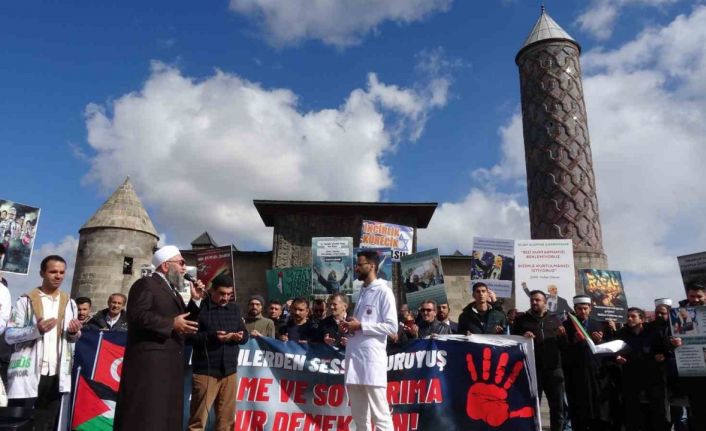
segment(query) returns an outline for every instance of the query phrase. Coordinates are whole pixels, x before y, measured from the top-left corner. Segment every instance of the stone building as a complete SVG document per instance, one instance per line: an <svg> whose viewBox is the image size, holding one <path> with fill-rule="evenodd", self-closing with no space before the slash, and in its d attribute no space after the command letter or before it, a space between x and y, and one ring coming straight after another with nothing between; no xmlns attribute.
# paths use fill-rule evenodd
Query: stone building
<svg viewBox="0 0 706 431"><path fill-rule="evenodd" d="M152 255L159 239L155 227L138 197L128 177L86 223L79 229L79 241L71 293L72 297L85 296L91 298L96 309L105 307L110 293L122 293L127 295L130 287L140 276L140 267L150 264Z"/></svg>
<svg viewBox="0 0 706 431"><path fill-rule="evenodd" d="M601 227L582 84L579 56L582 47L550 17L542 7L541 15L515 58L519 70L527 178L528 198L532 239L572 239L574 248L575 268L607 268L607 258L603 250Z"/></svg>

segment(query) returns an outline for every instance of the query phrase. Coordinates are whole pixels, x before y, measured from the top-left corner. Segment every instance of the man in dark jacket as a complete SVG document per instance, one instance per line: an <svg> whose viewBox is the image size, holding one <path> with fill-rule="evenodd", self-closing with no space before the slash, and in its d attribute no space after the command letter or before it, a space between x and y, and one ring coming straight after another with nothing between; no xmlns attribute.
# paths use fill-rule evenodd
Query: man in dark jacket
<svg viewBox="0 0 706 431"><path fill-rule="evenodd" d="M566 342L566 332L557 316L549 313L546 307L546 294L540 290L530 291L530 309L516 320L512 335L522 335L534 340L535 361L538 395L542 397L542 391L546 394L550 412L550 431L562 431L564 424L564 378L562 367L560 348Z"/></svg>
<svg viewBox="0 0 706 431"><path fill-rule="evenodd" d="M567 344L562 353L562 359L566 381L566 391L570 412L572 431L582 431L605 430L610 429L611 413L610 409L611 393L611 384L610 373L611 359L594 355L591 351L586 339L569 318L563 323L567 336ZM575 315L594 343L598 344L612 339L615 334L615 322L602 322L590 317L591 309L591 298L586 295L576 295L573 300Z"/></svg>
<svg viewBox="0 0 706 431"><path fill-rule="evenodd" d="M248 333L236 302L230 301L234 296L233 281L231 275L221 274L213 279L208 297L201 302L198 318L199 331L188 339L193 347L192 365L193 377L190 411L189 429L200 430L205 429L210 408L215 402L216 430L232 430L234 426L236 405L237 367L239 352L239 345L248 341Z"/></svg>
<svg viewBox="0 0 706 431"><path fill-rule="evenodd" d="M478 282L472 285L472 293L475 301L466 306L459 317L458 328L458 333L462 335L477 334L503 334L507 325L507 320L505 315L502 311L494 309L490 302L490 292L486 284Z"/></svg>
<svg viewBox="0 0 706 431"><path fill-rule="evenodd" d="M440 322L436 319L436 302L432 300L424 300L420 306L420 311L421 319L418 326L418 332L417 337L421 339L434 335L442 335L451 334L450 327Z"/></svg>
<svg viewBox="0 0 706 431"><path fill-rule="evenodd" d="M185 261L176 246L164 246L155 253L152 262L156 269L152 276L141 278L134 283L129 292L127 312L128 324L127 342L122 369L120 389L118 393L114 425L114 430L119 431L149 430L154 431L171 431L184 429L182 415L174 413L183 411L184 388L183 381L184 360L183 355L184 336L196 332L197 324L186 319L189 314L177 289L183 285L183 276L186 270Z"/></svg>
<svg viewBox="0 0 706 431"><path fill-rule="evenodd" d="M108 308L102 310L98 312L90 319L86 325L88 329L93 329L117 332L123 332L127 331L128 327L127 317L124 308L127 301L126 296L120 293L114 293L109 296L108 303Z"/></svg>

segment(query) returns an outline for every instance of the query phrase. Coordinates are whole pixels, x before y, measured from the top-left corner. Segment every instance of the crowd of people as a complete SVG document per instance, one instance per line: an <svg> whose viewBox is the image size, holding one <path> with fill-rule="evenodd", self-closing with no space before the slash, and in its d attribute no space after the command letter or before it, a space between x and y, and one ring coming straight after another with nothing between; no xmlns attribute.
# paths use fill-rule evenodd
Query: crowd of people
<svg viewBox="0 0 706 431"><path fill-rule="evenodd" d="M186 343L192 346L192 386L188 430L205 430L210 408L215 410L216 430L233 430L236 405L238 347L252 337L267 337L303 343L324 343L346 352L346 384L353 418L360 430L369 429L371 418L379 430L393 429L386 397L386 355L411 340L449 334L482 334L523 336L533 340L536 383L540 398L546 395L552 431L635 430L706 430L706 377L678 377L673 351L682 344L681 338L671 336L669 317L672 301L664 299L656 302L653 320L648 321L644 310L630 307L626 324L592 319L590 296L574 296L572 313L584 331L564 315L548 310L548 292L529 291L530 309L505 311L491 290L482 281L472 286L473 301L461 310L457 323L450 320L450 304L425 300L413 311L405 303L397 307L390 287L377 277L377 253L359 254L355 274L364 284L353 310L346 295L335 292L324 299L294 298L283 303L254 295L247 300L247 311L243 317L236 303L232 276L216 276L208 290L198 279L191 286L191 300L185 305L176 286L182 286L186 263L175 246L165 246L154 253L155 274L137 280L127 298L121 292L110 295L106 307L92 314L90 298L72 298L60 290L67 264L61 256L46 256L40 266L42 285L16 299L13 307L8 289L0 282L0 329L9 345L14 346L13 361L4 367L3 381L10 404L33 410L35 429L55 429L62 394L70 392L73 345L85 330L127 331L127 341L114 425L116 430L143 429L181 430L183 402L183 354ZM706 285L698 281L687 285L687 297L679 306L706 306ZM591 352L586 333L594 344L620 339L629 347L613 355L598 356Z"/></svg>

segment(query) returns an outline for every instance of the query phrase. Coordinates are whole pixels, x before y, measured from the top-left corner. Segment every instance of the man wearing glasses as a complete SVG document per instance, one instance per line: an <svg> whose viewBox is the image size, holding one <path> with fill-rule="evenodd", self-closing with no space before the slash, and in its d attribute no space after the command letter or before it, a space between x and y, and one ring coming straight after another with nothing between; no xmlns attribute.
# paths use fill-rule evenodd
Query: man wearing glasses
<svg viewBox="0 0 706 431"><path fill-rule="evenodd" d="M379 260L377 251L364 251L357 254L357 279L363 282L358 300L351 318L340 323L341 331L348 334L345 357L346 365L345 382L351 406L351 412L358 431L371 431L371 415L377 431L393 431L393 425L389 407L386 397L387 381L387 360L386 347L387 337L397 333L397 321L395 299L392 291L384 280L377 279Z"/></svg>
<svg viewBox="0 0 706 431"><path fill-rule="evenodd" d="M425 300L421 305L419 310L421 316L421 320L418 326L418 338L426 338L432 335L442 335L451 333L450 327L442 323L436 319L436 311L437 305L435 301L431 300Z"/></svg>
<svg viewBox="0 0 706 431"><path fill-rule="evenodd" d="M177 287L183 286L183 277L186 271L185 262L176 246L164 246L155 253L152 260L155 270L151 277L144 277L135 282L129 291L127 307L128 334L122 370L120 390L118 394L114 426L114 430L129 430L144 429L169 431L182 429L183 393L183 351L185 335L194 334L198 328L197 323L187 320L188 313ZM197 280L196 286L192 286L192 299L201 300L204 284ZM196 305L192 300L189 304L189 310L196 312Z"/></svg>

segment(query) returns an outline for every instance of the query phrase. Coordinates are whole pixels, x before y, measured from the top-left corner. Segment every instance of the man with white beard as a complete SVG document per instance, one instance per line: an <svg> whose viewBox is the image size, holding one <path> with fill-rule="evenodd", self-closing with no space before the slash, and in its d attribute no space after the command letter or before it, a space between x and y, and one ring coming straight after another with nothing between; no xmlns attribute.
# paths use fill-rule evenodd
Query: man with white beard
<svg viewBox="0 0 706 431"><path fill-rule="evenodd" d="M184 335L196 333L198 327L197 323L187 320L189 313L177 289L183 285L186 266L178 248L174 246L164 246L155 253L152 262L156 270L151 277L140 278L130 289L127 306L128 335L122 370L121 386L118 395L114 425L115 430L133 430L142 429L170 431L183 429L182 420L184 386L183 381L184 362L183 357ZM196 287L192 286L192 298L197 301L203 296L203 283L197 280ZM189 310L197 307L191 300Z"/></svg>

